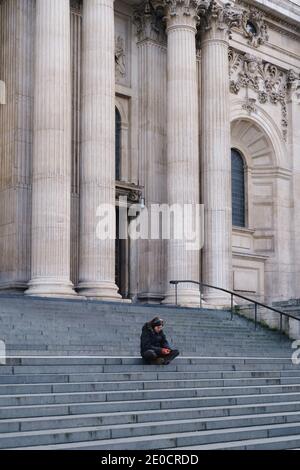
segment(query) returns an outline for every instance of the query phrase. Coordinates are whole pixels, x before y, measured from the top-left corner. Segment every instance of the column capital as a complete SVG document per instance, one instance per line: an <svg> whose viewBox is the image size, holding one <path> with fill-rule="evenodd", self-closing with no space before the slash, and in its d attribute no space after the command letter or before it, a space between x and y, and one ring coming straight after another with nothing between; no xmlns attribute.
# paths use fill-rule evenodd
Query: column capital
<svg viewBox="0 0 300 470"><path fill-rule="evenodd" d="M210 0L164 0L163 5L164 3L165 9L165 19L167 26L167 32L173 29L178 28L191 28L196 34L196 26L199 21L201 16L205 13L209 6Z"/></svg>
<svg viewBox="0 0 300 470"><path fill-rule="evenodd" d="M134 23L136 27L137 36L139 42L146 40L151 40L157 42L162 43L166 42L165 35L165 26L163 21L164 13L163 8L161 8L157 5L153 4L150 0L145 0L134 12Z"/></svg>
<svg viewBox="0 0 300 470"><path fill-rule="evenodd" d="M214 0L210 2L209 8L205 12L202 19L201 23L201 27L202 39L207 40L219 40L228 41L231 37L231 31L232 27L236 26L237 27L241 26L242 19L243 15L243 11L233 6L231 2L228 2L221 6Z"/></svg>

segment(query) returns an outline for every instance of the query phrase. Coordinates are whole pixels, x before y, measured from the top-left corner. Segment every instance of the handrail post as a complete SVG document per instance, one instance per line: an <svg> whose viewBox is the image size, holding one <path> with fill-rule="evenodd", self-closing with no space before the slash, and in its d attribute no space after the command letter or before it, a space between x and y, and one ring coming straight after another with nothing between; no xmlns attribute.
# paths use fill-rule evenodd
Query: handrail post
<svg viewBox="0 0 300 470"><path fill-rule="evenodd" d="M178 306L178 295L177 291L178 283L175 283L175 298L176 306Z"/></svg>
<svg viewBox="0 0 300 470"><path fill-rule="evenodd" d="M233 319L233 295L231 292L231 322Z"/></svg>
<svg viewBox="0 0 300 470"><path fill-rule="evenodd" d="M255 303L255 331L257 328L257 303Z"/></svg>
<svg viewBox="0 0 300 470"><path fill-rule="evenodd" d="M199 287L200 301L200 309L202 309L202 291L201 286L202 288L201 283L199 283Z"/></svg>
<svg viewBox="0 0 300 470"><path fill-rule="evenodd" d="M282 314L280 314L280 331L282 334L282 323L283 317L282 319Z"/></svg>

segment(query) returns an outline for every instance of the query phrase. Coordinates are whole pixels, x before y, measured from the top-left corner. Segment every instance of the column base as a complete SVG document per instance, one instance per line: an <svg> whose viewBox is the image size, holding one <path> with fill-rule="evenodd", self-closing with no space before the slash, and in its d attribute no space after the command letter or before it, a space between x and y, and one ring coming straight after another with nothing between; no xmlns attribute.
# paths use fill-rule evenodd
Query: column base
<svg viewBox="0 0 300 470"><path fill-rule="evenodd" d="M36 279L32 279L28 284L28 289L24 293L25 295L32 296L50 297L65 298L78 298L78 296L71 281L47 278L38 278Z"/></svg>
<svg viewBox="0 0 300 470"><path fill-rule="evenodd" d="M183 307L187 307L200 308L200 293L198 289L178 288L177 299L177 305ZM164 299L161 303L164 305L176 305L176 301L175 288L167 292ZM206 303L202 298L201 305L204 308L206 308Z"/></svg>
<svg viewBox="0 0 300 470"><path fill-rule="evenodd" d="M118 288L116 284L110 281L103 281L99 282L80 282L77 288L80 294L88 298L97 300L112 301L118 302L123 300L121 296L118 292ZM129 299L125 299L130 303L132 301Z"/></svg>
<svg viewBox="0 0 300 470"><path fill-rule="evenodd" d="M18 281L14 282L12 281L10 282L6 282L0 283L0 295L3 294L23 295L29 284L25 281Z"/></svg>

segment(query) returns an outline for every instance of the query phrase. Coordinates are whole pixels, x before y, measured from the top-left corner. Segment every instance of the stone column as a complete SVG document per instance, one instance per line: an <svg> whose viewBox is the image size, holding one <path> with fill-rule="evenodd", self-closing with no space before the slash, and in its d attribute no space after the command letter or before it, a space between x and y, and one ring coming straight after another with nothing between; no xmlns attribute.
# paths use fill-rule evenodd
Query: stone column
<svg viewBox="0 0 300 470"><path fill-rule="evenodd" d="M30 276L31 204L31 176L33 116L33 80L34 38L33 32L35 20L34 8L35 4L34 0L2 0L0 7L0 29L1 33L0 54L0 65L1 77L4 86L0 88L3 94L0 98L0 159L0 290L5 290L13 292L23 292L27 287Z"/></svg>
<svg viewBox="0 0 300 470"><path fill-rule="evenodd" d="M115 45L114 36L114 0L83 0L83 59L82 74L82 142L80 186L80 241L79 290L85 296L106 300L115 300L120 298L115 281L115 239L100 239L97 235L97 209L99 205L106 204L115 205L115 68L114 49ZM115 226L115 216L114 211L110 215L110 226L114 236Z"/></svg>
<svg viewBox="0 0 300 470"><path fill-rule="evenodd" d="M204 205L205 220L204 227L204 247L202 253L202 281L211 285L231 290L232 286L232 213L231 188L230 118L229 77L228 53L229 29L234 19L239 20L229 6L219 7L213 0L203 22L201 46L202 66L202 108L201 131L201 186L202 196L201 201ZM214 290L206 291L206 300L210 303L216 305L227 305L230 300L227 295Z"/></svg>
<svg viewBox="0 0 300 470"><path fill-rule="evenodd" d="M144 188L144 194L146 206L149 210L154 205L160 205L167 202L166 179L166 93L167 57L166 38L162 19L148 1L136 11L135 18L138 39L137 46L138 52L139 92L139 182ZM160 239L143 239L135 241L138 247L138 297L140 301L150 303L159 303L163 300L165 293L165 267L166 261L164 241Z"/></svg>
<svg viewBox="0 0 300 470"><path fill-rule="evenodd" d="M293 298L298 299L299 297L300 275L300 247L299 243L300 235L300 164L299 160L300 150L300 75L291 70L289 73L288 82L289 89L288 100L288 149L293 161L293 218L292 257L294 261L294 270L292 287L293 289ZM300 338L300 325L298 321L290 319L289 322L289 334L291 338L298 339Z"/></svg>
<svg viewBox="0 0 300 470"><path fill-rule="evenodd" d="M192 205L199 204L199 163L198 140L198 99L197 78L196 45L195 37L198 18L197 11L200 1L196 0L187 1L177 0L175 1L167 1L166 14L166 30L168 38L167 51L167 179L168 201L169 205L177 204L183 209L185 205ZM168 243L167 282L171 280L185 279L199 281L200 272L199 268L200 250L189 250L186 239L172 239ZM199 306L200 301L199 288L192 284L181 284L178 288L178 304L183 305ZM174 288L168 285L164 303L175 303L175 297Z"/></svg>
<svg viewBox="0 0 300 470"><path fill-rule="evenodd" d="M69 0L54 0L50 2L43 0L36 0L36 59L35 70L34 115L33 169L32 184L32 246L31 279L26 295L65 296L71 296L76 295L70 280L70 202L71 180L71 86L70 63L70 9Z"/></svg>

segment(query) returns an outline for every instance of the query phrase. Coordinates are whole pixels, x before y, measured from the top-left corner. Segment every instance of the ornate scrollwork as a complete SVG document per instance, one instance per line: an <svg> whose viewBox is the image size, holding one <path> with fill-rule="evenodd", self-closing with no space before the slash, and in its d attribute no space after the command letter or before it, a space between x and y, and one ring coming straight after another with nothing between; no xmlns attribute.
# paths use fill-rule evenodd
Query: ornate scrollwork
<svg viewBox="0 0 300 470"><path fill-rule="evenodd" d="M240 27L242 19L242 11L233 6L231 2L227 2L222 6L218 4L215 0L211 0L209 7L205 11L201 25L202 32L212 33L213 35L217 35L224 39L227 37L231 38L232 27Z"/></svg>
<svg viewBox="0 0 300 470"><path fill-rule="evenodd" d="M196 12L196 15L200 6L203 10L204 6L204 5L208 6L209 2L208 0L165 0L165 3L168 7L170 16L174 16L177 15L179 10L182 10L184 15L189 16L194 15Z"/></svg>
<svg viewBox="0 0 300 470"><path fill-rule="evenodd" d="M275 105L280 104L282 113L281 125L284 138L286 139L288 122L287 103L287 97L291 90L296 87L300 87L300 76L295 71L291 70L287 72L281 70L273 64L266 62L250 54L243 54L230 48L229 53L229 59L230 91L234 94L238 94L242 88L251 89L257 93L257 99L260 104L270 103ZM244 109L250 110L248 101Z"/></svg>
<svg viewBox="0 0 300 470"><path fill-rule="evenodd" d="M264 14L259 10L251 6L249 10L244 10L241 23L242 29L244 36L248 39L248 43L252 46L256 48L263 44L267 42L269 38L268 33L268 29L265 20Z"/></svg>
<svg viewBox="0 0 300 470"><path fill-rule="evenodd" d="M256 101L256 99L251 98L247 98L246 102L242 105L242 108L245 109L248 113L250 115L257 112Z"/></svg>

